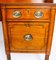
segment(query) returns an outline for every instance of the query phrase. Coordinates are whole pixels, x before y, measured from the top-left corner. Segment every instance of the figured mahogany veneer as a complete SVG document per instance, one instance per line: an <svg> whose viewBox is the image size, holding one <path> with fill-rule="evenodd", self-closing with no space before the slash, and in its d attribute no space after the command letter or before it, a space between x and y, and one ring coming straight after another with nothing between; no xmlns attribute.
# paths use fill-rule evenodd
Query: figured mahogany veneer
<svg viewBox="0 0 56 60"><path fill-rule="evenodd" d="M26 8L20 9L21 8L16 9L18 8L12 9L6 9L7 13L7 19L11 19L9 20L13 19L26 19L24 20L29 19L27 20L31 19L34 20L35 19L39 19L35 17L34 14L36 11L41 11L43 13L43 17L39 18L40 19L44 20L45 18L46 20L50 19L50 11L51 13L50 9L48 9L42 8L44 9L40 8L40 10L37 6L37 8L34 8L30 9L32 8L28 8L24 9ZM20 11L21 15L20 17L16 18L13 17L13 12L16 11ZM9 14L9 12L10 12L10 13ZM14 20L12 20L12 21L13 21Z"/></svg>
<svg viewBox="0 0 56 60"><path fill-rule="evenodd" d="M44 23L38 22L40 23L36 22L29 22L31 23L25 22L27 23L23 22L18 23L12 22L14 23L8 23L7 27L8 25L8 31L10 42L10 51L19 51L17 52L22 51L31 51L29 52L34 51L35 52L40 51L45 52L46 48L47 41L48 31L49 23ZM31 34L32 36L32 40L28 41L27 42L24 38L24 35L28 35L26 34Z"/></svg>
<svg viewBox="0 0 56 60"><path fill-rule="evenodd" d="M17 53L15 52L22 53L45 53L46 57L45 55L45 60L49 60L49 57L51 48L52 38L54 26L55 15L56 5L54 4L48 4L50 5L46 4L11 4L13 5L10 4L6 5L8 4L4 4L2 5L1 3L2 20L3 26L4 38L5 46L7 57L8 60L12 59L10 57L10 52L14 52ZM16 12L17 13L14 12L15 10ZM36 12L38 13L35 13Z"/></svg>
<svg viewBox="0 0 56 60"><path fill-rule="evenodd" d="M12 4L15 3L20 3L18 4L23 3L53 3L53 0L39 0L41 1L37 0L0 0L0 3L7 3L5 4L9 3L7 4L12 3Z"/></svg>

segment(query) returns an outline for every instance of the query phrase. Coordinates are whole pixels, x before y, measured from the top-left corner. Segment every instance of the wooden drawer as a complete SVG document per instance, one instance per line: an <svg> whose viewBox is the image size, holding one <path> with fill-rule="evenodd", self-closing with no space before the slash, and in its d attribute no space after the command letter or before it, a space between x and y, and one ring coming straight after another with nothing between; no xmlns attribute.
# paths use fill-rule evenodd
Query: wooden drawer
<svg viewBox="0 0 56 60"><path fill-rule="evenodd" d="M50 17L50 9L45 9L47 8L43 9L39 8L34 9L36 8L32 9L34 8L30 9L32 8L26 9L28 8L22 9L24 8L20 9L8 9L6 10L7 16L7 20L9 20L9 19L13 21L15 21L12 19L18 19L19 22L20 19L24 20L28 19L28 22L31 18L32 20L37 19L43 19L44 21L44 19L48 20Z"/></svg>
<svg viewBox="0 0 56 60"><path fill-rule="evenodd" d="M10 51L16 51L21 52L19 51L23 52L25 51L28 52L32 51L30 52L34 51L36 52L39 51L37 52L41 51L45 51L46 49L46 45L47 41L48 31L49 23L44 23L38 22L40 23L36 22L32 22L28 23L27 22L23 22L17 23L12 22L8 23L8 32L10 44Z"/></svg>

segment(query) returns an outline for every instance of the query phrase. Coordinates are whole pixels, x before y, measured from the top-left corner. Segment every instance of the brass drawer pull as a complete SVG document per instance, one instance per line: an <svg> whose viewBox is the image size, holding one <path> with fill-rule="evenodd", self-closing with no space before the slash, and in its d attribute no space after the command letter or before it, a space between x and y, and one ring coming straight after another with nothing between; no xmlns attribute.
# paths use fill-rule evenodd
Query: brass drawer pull
<svg viewBox="0 0 56 60"><path fill-rule="evenodd" d="M32 35L31 34L28 34L24 35L24 40L29 41L33 40L32 39Z"/></svg>
<svg viewBox="0 0 56 60"><path fill-rule="evenodd" d="M21 16L21 12L19 11L14 11L13 14L14 19L15 18L19 18Z"/></svg>
<svg viewBox="0 0 56 60"><path fill-rule="evenodd" d="M43 16L43 12L39 11L36 11L34 14L35 17L37 18L41 18Z"/></svg>

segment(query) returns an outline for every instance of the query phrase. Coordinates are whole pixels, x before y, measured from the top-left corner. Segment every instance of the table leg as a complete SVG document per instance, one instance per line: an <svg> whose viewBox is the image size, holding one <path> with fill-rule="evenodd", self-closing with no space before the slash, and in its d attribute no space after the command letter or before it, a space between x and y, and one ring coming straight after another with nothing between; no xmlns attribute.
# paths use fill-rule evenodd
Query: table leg
<svg viewBox="0 0 56 60"><path fill-rule="evenodd" d="M45 55L45 60L49 60L49 55Z"/></svg>
<svg viewBox="0 0 56 60"><path fill-rule="evenodd" d="M7 60L11 60L10 54L7 54Z"/></svg>

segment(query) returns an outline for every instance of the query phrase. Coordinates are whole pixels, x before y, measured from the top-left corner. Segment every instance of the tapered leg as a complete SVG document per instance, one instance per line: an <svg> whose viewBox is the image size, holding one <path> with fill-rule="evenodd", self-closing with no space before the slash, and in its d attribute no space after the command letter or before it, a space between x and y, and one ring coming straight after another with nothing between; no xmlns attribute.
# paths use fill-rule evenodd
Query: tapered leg
<svg viewBox="0 0 56 60"><path fill-rule="evenodd" d="M49 55L45 55L45 60L49 60Z"/></svg>
<svg viewBox="0 0 56 60"><path fill-rule="evenodd" d="M7 60L11 60L10 54L7 54Z"/></svg>

